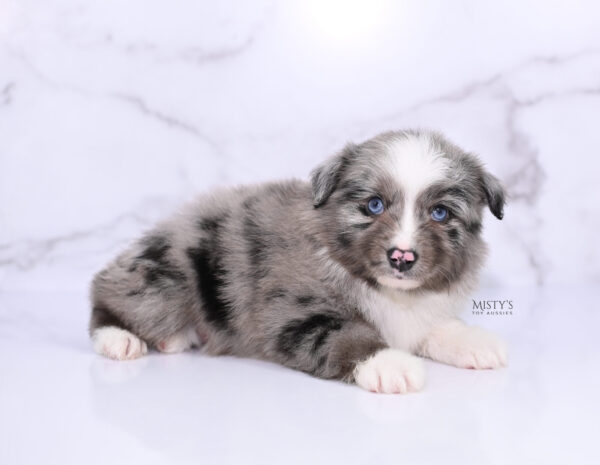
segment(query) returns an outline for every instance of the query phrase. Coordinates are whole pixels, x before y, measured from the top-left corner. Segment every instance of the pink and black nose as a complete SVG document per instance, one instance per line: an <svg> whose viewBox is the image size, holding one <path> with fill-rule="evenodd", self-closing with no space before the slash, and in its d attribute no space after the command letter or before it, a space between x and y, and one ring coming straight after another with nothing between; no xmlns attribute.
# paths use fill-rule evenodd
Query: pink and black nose
<svg viewBox="0 0 600 465"><path fill-rule="evenodd" d="M414 265L418 258L417 253L413 250L404 250L396 248L392 248L387 251L387 255L390 265L394 268L402 272L407 271Z"/></svg>

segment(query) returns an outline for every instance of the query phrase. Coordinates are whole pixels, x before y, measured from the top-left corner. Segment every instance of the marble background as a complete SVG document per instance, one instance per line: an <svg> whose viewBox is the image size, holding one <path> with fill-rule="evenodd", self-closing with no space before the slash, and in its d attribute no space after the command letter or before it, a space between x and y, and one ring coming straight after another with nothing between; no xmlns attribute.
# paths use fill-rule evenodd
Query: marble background
<svg viewBox="0 0 600 465"><path fill-rule="evenodd" d="M480 156L507 185L511 198L502 223L487 215L485 233L492 246L482 285L490 287L513 286L599 285L600 279L598 149L600 145L600 3L592 1L551 2L337 1L166 1L0 0L0 288L4 290L84 290L95 271L143 230L186 200L211 187L286 177L306 177L314 165L349 141L360 141L383 130L410 127L433 127Z"/></svg>

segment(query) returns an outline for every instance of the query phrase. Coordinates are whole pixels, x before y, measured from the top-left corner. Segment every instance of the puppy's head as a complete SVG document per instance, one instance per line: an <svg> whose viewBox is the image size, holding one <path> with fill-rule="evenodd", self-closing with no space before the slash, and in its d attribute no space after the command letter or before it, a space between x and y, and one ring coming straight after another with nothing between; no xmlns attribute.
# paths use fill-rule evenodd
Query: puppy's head
<svg viewBox="0 0 600 465"><path fill-rule="evenodd" d="M349 145L312 172L313 201L321 219L322 231L332 256L354 275L372 284L408 290L415 289L439 290L447 288L481 265L486 248L480 236L483 210L486 205L497 218L502 219L505 194L499 181L487 172L476 157L465 152L436 133L411 131L384 133L359 145Z"/></svg>

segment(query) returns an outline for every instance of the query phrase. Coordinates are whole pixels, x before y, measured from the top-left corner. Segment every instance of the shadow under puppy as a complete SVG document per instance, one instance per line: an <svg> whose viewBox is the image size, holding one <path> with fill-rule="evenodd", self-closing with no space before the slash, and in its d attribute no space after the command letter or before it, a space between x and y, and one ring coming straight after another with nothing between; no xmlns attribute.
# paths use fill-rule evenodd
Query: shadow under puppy
<svg viewBox="0 0 600 465"><path fill-rule="evenodd" d="M463 151L437 133L422 131L386 132L358 145L350 144L313 171L311 184L295 180L216 191L199 199L142 237L98 274L93 281L90 332L96 352L121 361L145 355L148 345L168 354L197 346L210 355L226 354L268 360L324 378L353 382L368 390L385 393L402 393L421 389L425 381L421 356L464 368L494 368L507 364L506 346L497 337L478 328L468 327L457 317L473 289L486 252L481 236L483 207L487 206L496 217L502 218L505 193L497 179L486 171L476 157Z"/></svg>

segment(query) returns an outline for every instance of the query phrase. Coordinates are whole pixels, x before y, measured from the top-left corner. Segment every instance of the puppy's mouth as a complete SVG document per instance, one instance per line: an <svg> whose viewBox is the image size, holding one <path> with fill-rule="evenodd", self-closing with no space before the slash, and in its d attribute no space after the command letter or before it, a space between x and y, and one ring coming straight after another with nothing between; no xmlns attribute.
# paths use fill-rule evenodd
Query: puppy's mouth
<svg viewBox="0 0 600 465"><path fill-rule="evenodd" d="M392 276L388 275L384 275L377 278L377 281L382 285L393 288L407 290L414 289L418 287L422 284L420 280L414 278L408 275L408 273L393 269L392 272Z"/></svg>
<svg viewBox="0 0 600 465"><path fill-rule="evenodd" d="M393 269L392 272L395 278L400 279L407 279L406 274L405 272L402 272L395 269Z"/></svg>

